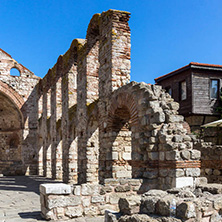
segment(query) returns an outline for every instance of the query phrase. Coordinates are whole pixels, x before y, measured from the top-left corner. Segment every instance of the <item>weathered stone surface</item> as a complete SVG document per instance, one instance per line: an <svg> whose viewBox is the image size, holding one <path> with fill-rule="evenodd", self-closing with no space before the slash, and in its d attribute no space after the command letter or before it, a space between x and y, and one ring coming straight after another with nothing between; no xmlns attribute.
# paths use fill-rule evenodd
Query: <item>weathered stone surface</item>
<svg viewBox="0 0 222 222"><path fill-rule="evenodd" d="M151 190L150 190L142 195L144 196L142 197L151 196L157 196L162 197L167 195L167 192L162 190L153 189Z"/></svg>
<svg viewBox="0 0 222 222"><path fill-rule="evenodd" d="M156 211L156 203L163 197L157 196L145 196L147 197L143 197L141 201L141 213L150 214L154 214Z"/></svg>
<svg viewBox="0 0 222 222"><path fill-rule="evenodd" d="M120 198L118 203L120 211L123 215L131 215L137 213L138 213L140 208L139 207L141 199L141 197L137 195L133 196L132 196L125 198Z"/></svg>
<svg viewBox="0 0 222 222"><path fill-rule="evenodd" d="M192 202L184 202L178 205L176 210L177 214L178 217L184 219L194 218L196 217L195 206Z"/></svg>
<svg viewBox="0 0 222 222"><path fill-rule="evenodd" d="M83 212L83 210L81 206L77 206L79 207L67 207L65 214L67 216L70 218L78 217L82 216Z"/></svg>
<svg viewBox="0 0 222 222"><path fill-rule="evenodd" d="M45 195L54 194L70 194L71 192L71 186L66 184L60 183L56 183L58 184L41 184L40 187L40 192Z"/></svg>
<svg viewBox="0 0 222 222"><path fill-rule="evenodd" d="M214 199L214 207L217 211L218 210L222 209L222 197L218 198L217 197L215 201Z"/></svg>
<svg viewBox="0 0 222 222"><path fill-rule="evenodd" d="M57 207L75 206L82 204L81 203L81 197L79 196L52 196L52 195L48 197L47 204L48 209L51 209Z"/></svg>
<svg viewBox="0 0 222 222"><path fill-rule="evenodd" d="M207 178L205 177L199 177L195 179L195 183L197 187L198 186L202 184L207 184Z"/></svg>
<svg viewBox="0 0 222 222"><path fill-rule="evenodd" d="M222 184L201 184L198 186L202 191L206 191L213 194L222 194Z"/></svg>
<svg viewBox="0 0 222 222"><path fill-rule="evenodd" d="M200 169L198 168L188 168L184 171L186 172L186 176L189 177L196 177L200 176Z"/></svg>
<svg viewBox="0 0 222 222"><path fill-rule="evenodd" d="M190 152L187 150L185 150L181 152L181 157L186 160L189 160L190 158Z"/></svg>
<svg viewBox="0 0 222 222"><path fill-rule="evenodd" d="M144 178L152 179L157 178L158 174L158 171L156 170L150 170L143 173L143 175Z"/></svg>
<svg viewBox="0 0 222 222"><path fill-rule="evenodd" d="M83 184L81 185L82 191L82 195L86 195L86 196L88 195L99 194L100 189L100 185L96 184Z"/></svg>
<svg viewBox="0 0 222 222"><path fill-rule="evenodd" d="M198 150L191 150L191 159L196 160L200 159L201 155L201 152Z"/></svg>
<svg viewBox="0 0 222 222"><path fill-rule="evenodd" d="M115 187L115 191L118 192L126 192L131 190L131 187L127 185L128 186L119 186Z"/></svg>
<svg viewBox="0 0 222 222"><path fill-rule="evenodd" d="M143 214L134 214L136 215L128 216L127 215L125 216L120 217L119 222L159 222L155 219L150 217L150 216Z"/></svg>
<svg viewBox="0 0 222 222"><path fill-rule="evenodd" d="M173 201L174 199L175 201L175 196L173 195L169 195L169 194L165 196L164 197L164 198L159 199L156 205L156 209L159 215L166 216L170 216L170 205Z"/></svg>

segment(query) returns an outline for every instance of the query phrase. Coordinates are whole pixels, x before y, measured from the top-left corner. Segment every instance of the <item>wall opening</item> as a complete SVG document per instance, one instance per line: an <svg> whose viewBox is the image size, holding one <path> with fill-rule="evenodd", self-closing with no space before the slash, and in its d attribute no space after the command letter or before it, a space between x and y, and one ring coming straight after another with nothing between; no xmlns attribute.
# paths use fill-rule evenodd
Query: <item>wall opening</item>
<svg viewBox="0 0 222 222"><path fill-rule="evenodd" d="M16 68L12 68L10 71L10 75L13 76L20 76L20 71Z"/></svg>

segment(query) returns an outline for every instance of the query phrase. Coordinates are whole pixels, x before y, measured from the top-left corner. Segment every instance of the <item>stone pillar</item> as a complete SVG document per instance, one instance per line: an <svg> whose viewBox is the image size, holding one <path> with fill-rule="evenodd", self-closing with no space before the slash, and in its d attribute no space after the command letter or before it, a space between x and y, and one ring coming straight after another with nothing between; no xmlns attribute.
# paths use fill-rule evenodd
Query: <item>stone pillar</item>
<svg viewBox="0 0 222 222"><path fill-rule="evenodd" d="M99 113L99 122L100 130L99 128L100 146L100 158L99 162L100 174L100 181L105 177L112 177L111 169L112 155L112 144L107 144L106 142L108 137L113 136L112 134L116 132L107 132L107 110L109 109L110 97L114 90L127 84L130 80L130 67L131 69L130 60L131 41L130 38L130 29L128 23L128 21L131 13L119 11L114 10L110 10L101 14L100 31L99 58L100 67L99 68L99 95L100 99L98 104L100 112Z"/></svg>
<svg viewBox="0 0 222 222"><path fill-rule="evenodd" d="M52 170L51 166L52 158L51 135L52 137L51 118L51 89L49 89L47 93L47 112L46 129L47 127L46 134L46 177L52 178Z"/></svg>
<svg viewBox="0 0 222 222"><path fill-rule="evenodd" d="M62 180L63 171L62 166L62 142L61 127L62 109L62 99L61 82L61 76L56 82L56 138L55 136L56 142L56 157L55 155L56 161L56 178L60 180Z"/></svg>
<svg viewBox="0 0 222 222"><path fill-rule="evenodd" d="M113 91L122 86L126 84L130 81L130 71L131 65L130 61L131 51L131 38L130 29L128 23L130 13L126 12L113 10L110 10L101 14L101 21L100 30L101 34L99 50L99 57L100 67L99 71L100 85L100 96L106 96L110 95Z"/></svg>
<svg viewBox="0 0 222 222"><path fill-rule="evenodd" d="M39 175L43 176L43 134L42 132L43 128L42 130L43 124L43 97L42 94L39 98L38 103L38 117L39 121L38 128L38 175Z"/></svg>

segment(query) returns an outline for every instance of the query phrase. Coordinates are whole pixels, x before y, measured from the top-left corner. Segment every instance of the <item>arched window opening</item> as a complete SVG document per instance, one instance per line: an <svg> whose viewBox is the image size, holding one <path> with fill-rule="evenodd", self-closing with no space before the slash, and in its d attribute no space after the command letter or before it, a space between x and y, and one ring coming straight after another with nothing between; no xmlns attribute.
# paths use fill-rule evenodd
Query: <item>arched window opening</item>
<svg viewBox="0 0 222 222"><path fill-rule="evenodd" d="M16 68L12 68L10 71L10 75L13 76L20 76L20 71Z"/></svg>

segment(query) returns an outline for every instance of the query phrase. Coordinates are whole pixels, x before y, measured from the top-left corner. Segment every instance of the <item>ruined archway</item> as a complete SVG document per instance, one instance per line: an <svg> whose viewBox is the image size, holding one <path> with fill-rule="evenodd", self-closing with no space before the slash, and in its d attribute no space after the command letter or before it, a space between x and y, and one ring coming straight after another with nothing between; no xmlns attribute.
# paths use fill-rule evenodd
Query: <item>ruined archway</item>
<svg viewBox="0 0 222 222"><path fill-rule="evenodd" d="M130 178L134 177L133 173L132 164L132 158L134 151L135 153L134 140L131 138L134 137L137 130L138 122L138 114L137 105L132 95L126 92L117 94L113 97L111 101L111 105L109 111L109 116L107 125L107 129L110 134L110 140L109 144L111 145L110 149L112 161L110 168L112 169L112 178Z"/></svg>
<svg viewBox="0 0 222 222"><path fill-rule="evenodd" d="M0 173L4 175L18 175L23 174L22 159L22 115L20 111L11 98L10 98L0 91L0 102L1 100L0 107Z"/></svg>

